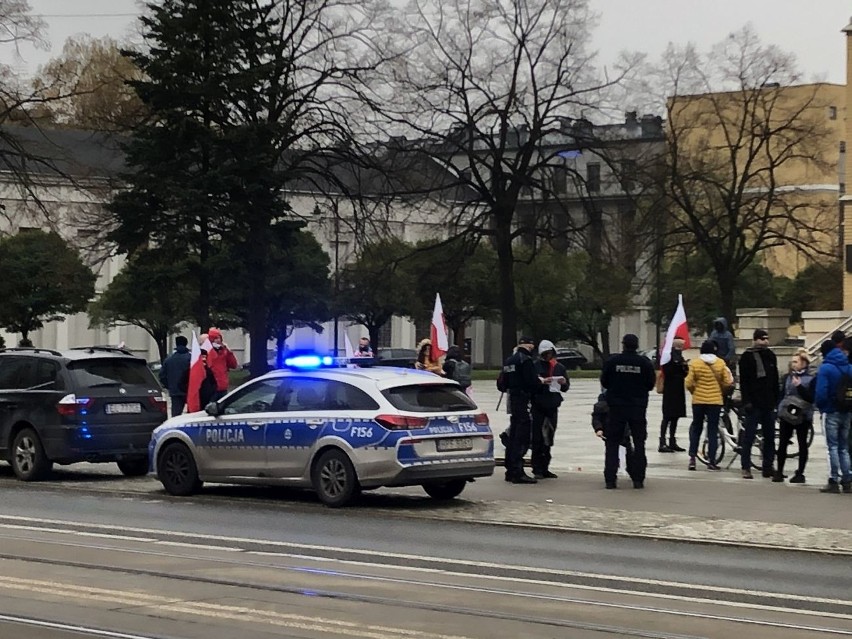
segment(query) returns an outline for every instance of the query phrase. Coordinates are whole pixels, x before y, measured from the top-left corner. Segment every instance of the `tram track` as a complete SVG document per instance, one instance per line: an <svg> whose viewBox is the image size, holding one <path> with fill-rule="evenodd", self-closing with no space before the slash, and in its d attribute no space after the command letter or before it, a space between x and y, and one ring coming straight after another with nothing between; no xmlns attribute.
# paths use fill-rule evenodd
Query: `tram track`
<svg viewBox="0 0 852 639"><path fill-rule="evenodd" d="M8 542L38 544L42 556L22 557L20 553L0 553L3 562L20 562L85 571L99 571L141 577L299 597L307 596L305 585L289 586L252 580L221 578L99 562L52 558L47 550L52 547L129 555L149 555L159 561L200 563L270 571L285 583L300 579L346 581L347 588L309 587L310 597L433 613L454 614L472 618L513 621L542 626L578 629L614 636L653 637L677 639L696 635L645 630L640 628L592 623L546 615L523 615L449 603L453 596L487 596L513 601L533 601L539 604L585 606L681 618L702 618L754 627L787 629L827 636L851 636L852 604L847 601L816 597L792 597L783 593L759 593L747 601L740 600L741 591L654 580L629 579L571 571L556 571L436 558L430 562L415 556L371 551L354 553L339 549L288 544L288 551L268 549L281 543L267 540L239 540L253 542L236 546L233 539L189 539L188 535L175 536L162 531L135 529L121 533L104 531L102 526L85 532L85 525L70 524L71 530L61 530L43 521L38 526L0 525L0 537ZM368 594L362 591L368 582L390 590L401 587L451 593L432 603L390 595ZM802 622L780 622L765 618L767 612L802 618ZM691 606L712 604L725 612L696 612ZM650 602L644 603L605 600L603 596L624 596ZM117 547L110 544L154 545L157 549ZM564 591L578 590L592 595L555 594L549 590ZM37 539L33 535L55 535L62 539ZM67 540L69 536L89 537L90 541ZM397 572L405 576L382 574L381 570ZM0 577L0 590L10 585ZM298 562L295 566L275 562ZM789 607L794 598L799 606ZM328 566L332 562L345 568Z"/></svg>

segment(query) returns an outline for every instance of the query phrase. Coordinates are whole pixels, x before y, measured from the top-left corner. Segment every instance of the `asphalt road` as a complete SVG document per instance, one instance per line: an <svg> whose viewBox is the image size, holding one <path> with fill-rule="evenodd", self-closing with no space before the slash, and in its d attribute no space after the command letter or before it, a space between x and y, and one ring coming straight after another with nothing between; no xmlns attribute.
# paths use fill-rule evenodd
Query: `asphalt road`
<svg viewBox="0 0 852 639"><path fill-rule="evenodd" d="M318 637L341 636L400 639L492 639L496 637L725 637L747 635L754 638L852 636L852 583L848 558L781 551L722 547L376 516L376 511L311 509L270 499L235 500L226 494L200 501L150 496L94 495L22 485L0 485L0 637L63 637L90 636L177 639L249 637Z"/></svg>

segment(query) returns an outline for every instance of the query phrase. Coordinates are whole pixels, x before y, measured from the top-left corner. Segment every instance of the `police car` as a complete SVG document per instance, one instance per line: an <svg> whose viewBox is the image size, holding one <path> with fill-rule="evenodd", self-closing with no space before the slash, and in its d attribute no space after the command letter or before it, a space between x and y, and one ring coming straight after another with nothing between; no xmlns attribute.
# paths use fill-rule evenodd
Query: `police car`
<svg viewBox="0 0 852 639"><path fill-rule="evenodd" d="M493 435L486 416L456 383L428 372L398 368L336 368L331 358L304 356L287 359L284 367L244 384L202 411L171 418L154 431L149 447L150 465L167 492L174 495L191 495L206 482L313 487L323 503L333 507L346 505L361 491L386 486L421 485L429 496L441 500L456 498L471 479L494 474Z"/></svg>

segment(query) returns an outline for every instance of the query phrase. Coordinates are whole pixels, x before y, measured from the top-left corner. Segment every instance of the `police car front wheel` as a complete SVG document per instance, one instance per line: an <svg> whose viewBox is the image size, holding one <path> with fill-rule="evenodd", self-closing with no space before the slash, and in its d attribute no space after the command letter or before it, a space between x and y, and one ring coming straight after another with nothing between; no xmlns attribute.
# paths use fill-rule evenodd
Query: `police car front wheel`
<svg viewBox="0 0 852 639"><path fill-rule="evenodd" d="M313 486L321 501L326 505L332 507L339 507L347 504L360 493L360 486L353 466L348 456L342 451L338 449L331 449L324 452L317 461L313 468L312 479Z"/></svg>
<svg viewBox="0 0 852 639"><path fill-rule="evenodd" d="M424 491L431 497L436 500L444 501L453 499L462 493L467 483L467 479L458 479L440 483L423 484Z"/></svg>
<svg viewBox="0 0 852 639"><path fill-rule="evenodd" d="M179 496L189 496L201 488L202 483L198 475L197 467L191 452L187 446L179 442L173 442L165 446L159 456L157 467L159 479L169 494Z"/></svg>

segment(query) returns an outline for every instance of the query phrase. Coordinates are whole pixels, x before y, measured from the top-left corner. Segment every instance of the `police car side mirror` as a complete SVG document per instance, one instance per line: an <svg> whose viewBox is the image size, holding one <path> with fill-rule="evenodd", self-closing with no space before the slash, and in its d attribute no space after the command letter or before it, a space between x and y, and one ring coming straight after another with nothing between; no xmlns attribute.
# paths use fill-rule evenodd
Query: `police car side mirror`
<svg viewBox="0 0 852 639"><path fill-rule="evenodd" d="M220 413L219 406L217 402L210 402L205 408L206 413L211 416L218 416Z"/></svg>

